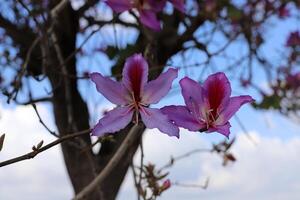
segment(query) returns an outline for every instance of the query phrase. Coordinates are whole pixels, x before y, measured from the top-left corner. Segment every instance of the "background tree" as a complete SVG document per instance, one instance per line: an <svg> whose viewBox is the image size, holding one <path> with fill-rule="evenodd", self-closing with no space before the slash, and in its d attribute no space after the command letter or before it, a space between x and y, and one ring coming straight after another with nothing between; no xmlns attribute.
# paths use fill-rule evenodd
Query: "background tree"
<svg viewBox="0 0 300 200"><path fill-rule="evenodd" d="M271 22L278 18L282 20L289 18L299 19L299 0L289 1L284 0L272 1L268 0L260 1L253 0L239 1L221 0L223 1L206 0L202 1L190 0L185 1L185 12L183 13L168 4L162 12L156 14L161 23L161 31L155 31L146 27L140 23L138 13L134 10L124 13L114 13L103 1L93 0L80 1L56 0L47 1L25 0L14 0L1 3L0 8L0 55L0 87L8 102L19 106L32 104L38 113L35 105L41 102L50 102L58 132L48 131L53 135L60 138L74 134L79 137L61 143L66 166L75 192L79 193L102 171L120 147L133 124L111 137L95 141L102 144L98 153L92 151L93 144L88 133L91 124L89 111L87 103L88 99L80 89L80 85L90 81L87 74L96 69L86 65L88 59L91 64L99 59L112 61L111 75L119 79L126 58L135 53L143 53L150 65L150 76L152 80L163 71L165 66L174 66L186 70L197 67L198 80L203 80L207 70L214 69L214 61L227 63L217 70L231 74L231 78L239 81L245 87L251 87L261 94L261 101L257 101L254 106L259 109L275 109L286 115L299 120L299 74L300 42L299 29L291 33L282 51L277 54L281 61L274 61L274 55L266 54L265 44L268 38L264 35L266 30L272 28ZM140 143L144 127L135 128L136 133L132 144L112 171L99 185L100 189L88 194L88 199L114 199L125 176ZM255 83L257 71L264 71L265 79L271 86L271 91L267 93ZM175 59L185 60L193 54L200 59L190 59L187 65ZM234 55L227 54L231 50L240 47L244 50ZM36 88L42 85L46 86L47 92ZM48 130L47 125L41 121Z"/></svg>

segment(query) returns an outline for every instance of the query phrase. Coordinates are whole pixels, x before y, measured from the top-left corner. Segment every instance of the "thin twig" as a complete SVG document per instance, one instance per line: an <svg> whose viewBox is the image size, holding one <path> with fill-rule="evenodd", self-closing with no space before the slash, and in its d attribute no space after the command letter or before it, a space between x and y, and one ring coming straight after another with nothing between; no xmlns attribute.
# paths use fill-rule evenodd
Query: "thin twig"
<svg viewBox="0 0 300 200"><path fill-rule="evenodd" d="M207 178L204 183L203 185L197 184L189 184L185 183L173 182L172 185L181 187L194 188L198 188L207 189L209 182L209 178Z"/></svg>
<svg viewBox="0 0 300 200"><path fill-rule="evenodd" d="M25 160L34 158L36 155L40 153L53 147L54 146L64 142L68 140L90 133L92 131L89 129L81 131L71 134L68 134L50 143L45 146L34 150L28 153L21 156L4 161L0 163L0 167L2 167L8 165Z"/></svg>
<svg viewBox="0 0 300 200"><path fill-rule="evenodd" d="M70 126L72 131L73 130L73 116L72 100L70 89L70 80L67 78L65 78L64 81L65 93L66 103L66 107L68 115L67 116L68 123ZM58 39L56 34L53 30L51 34L51 38L54 45L54 49L55 49L60 66L63 74L66 75L68 74L67 68L64 62L64 58L60 47L57 42L58 42Z"/></svg>
<svg viewBox="0 0 300 200"><path fill-rule="evenodd" d="M97 29L92 31L83 41L76 50L71 53L64 61L63 64L65 64L79 52L82 48L89 40L94 34L101 30L102 27L98 27Z"/></svg>
<svg viewBox="0 0 300 200"><path fill-rule="evenodd" d="M30 99L29 101L23 102L16 101L17 104L20 105L24 105L24 106L38 103L43 102L51 102L52 100L52 98L50 97L41 97L43 98Z"/></svg>
<svg viewBox="0 0 300 200"><path fill-rule="evenodd" d="M135 164L131 163L130 167L132 170L134 182L135 187L137 191L137 200L140 200L140 190L141 186L139 185L137 180L137 176L134 165Z"/></svg>
<svg viewBox="0 0 300 200"><path fill-rule="evenodd" d="M2 150L5 138L5 134L2 134L0 137L0 152Z"/></svg>
<svg viewBox="0 0 300 200"><path fill-rule="evenodd" d="M123 142L114 155L105 167L95 179L88 185L76 195L73 199L76 200L84 199L87 195L94 191L96 187L100 188L101 187L101 183L114 169L125 154L127 150L135 141L137 134L139 134L139 129L140 125L139 124L135 124L131 129Z"/></svg>
<svg viewBox="0 0 300 200"><path fill-rule="evenodd" d="M54 7L51 11L51 15L53 18L57 18L59 12L65 8L69 2L69 0L62 0L61 2Z"/></svg>
<svg viewBox="0 0 300 200"><path fill-rule="evenodd" d="M44 32L41 25L40 24L37 19L32 12L25 3L21 0L17 0L26 11L27 11L30 17L31 15L38 28L38 30L39 28L42 34Z"/></svg>
<svg viewBox="0 0 300 200"><path fill-rule="evenodd" d="M140 172L138 182L139 187L141 184L143 172L144 155L143 142L142 138L141 136L140 148L141 152L140 165Z"/></svg>
<svg viewBox="0 0 300 200"><path fill-rule="evenodd" d="M243 132L249 140L250 141L256 146L257 144L255 140L253 138L249 133L249 132L241 121L236 114L234 117L237 122L241 128Z"/></svg>
<svg viewBox="0 0 300 200"><path fill-rule="evenodd" d="M22 66L21 65L21 69L16 78L14 90L9 94L8 98L7 103L10 103L10 100L16 98L20 87L21 85L22 79L26 71L28 63L29 63L30 58L33 51L33 50L40 40L42 38L38 37L33 41L33 42L29 48L26 55L25 60Z"/></svg>
<svg viewBox="0 0 300 200"><path fill-rule="evenodd" d="M202 148L204 149L195 149L181 155L176 157L172 157L170 161L165 165L158 170L161 171L172 166L175 162L190 156L197 153L211 153L212 151L212 149L206 149Z"/></svg>
<svg viewBox="0 0 300 200"><path fill-rule="evenodd" d="M21 69L17 76L16 81L16 85L13 91L8 95L8 99L7 102L10 103L10 100L16 98L18 93L19 88L21 84L22 79L26 71L27 67L28 64L33 51L33 50L36 46L41 40L42 39L39 35L33 42L29 48L26 55L25 60L22 66L21 65ZM66 6L69 1L67 0L63 0L52 9L51 14L53 18L56 18L59 12ZM18 0L19 3L26 9L29 14L33 16L30 10L22 1ZM37 20L33 17L34 20L37 25L41 31L43 31L40 26L40 25ZM47 32L47 33L51 32L52 27L50 27Z"/></svg>
<svg viewBox="0 0 300 200"><path fill-rule="evenodd" d="M59 138L59 135L54 132L55 131L50 130L50 128L45 124L40 115L35 104L34 103L30 104L32 105L37 116L39 120L39 121L50 134L58 138Z"/></svg>

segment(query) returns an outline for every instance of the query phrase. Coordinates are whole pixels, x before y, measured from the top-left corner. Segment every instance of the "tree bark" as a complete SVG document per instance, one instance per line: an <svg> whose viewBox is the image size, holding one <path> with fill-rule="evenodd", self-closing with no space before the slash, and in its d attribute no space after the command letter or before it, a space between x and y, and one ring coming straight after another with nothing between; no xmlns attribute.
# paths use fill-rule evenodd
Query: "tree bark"
<svg viewBox="0 0 300 200"><path fill-rule="evenodd" d="M53 110L56 124L61 135L72 132L84 130L89 128L89 118L88 109L79 92L76 79L69 77L76 76L76 61L75 57L71 59L65 64L69 75L63 78L61 71L61 66L58 59L57 53L52 45L51 54L51 62L47 70L47 74L53 89ZM94 178L104 167L114 154L126 136L132 125L131 123L128 127L115 134L114 142L105 142L101 145L101 149L98 155L94 155L93 150L81 151L86 147L91 145L90 135L79 138L74 142L66 142L62 144L62 149L66 167L74 189L76 193L80 192L83 188L91 182ZM76 50L76 38L78 30L78 18L75 12L69 4L61 13L58 20L56 22L54 30L58 40L58 44L62 52L64 58L66 58ZM135 139L135 144L129 149L127 154L119 164L102 184L103 191L96 191L86 198L92 200L96 199L111 200L115 199L130 164L139 144L144 127L139 130L141 136ZM72 114L71 118L73 119L72 125L68 120L70 117L67 108L68 103L71 105ZM71 97L69 101L67 98L67 93L66 89L68 89ZM64 84L69 84L66 88ZM67 83L64 79L68 79Z"/></svg>
<svg viewBox="0 0 300 200"><path fill-rule="evenodd" d="M53 43L49 42L52 36L49 34L42 39L47 42L41 42L42 48L35 48L31 56L27 70L28 74L38 75L44 73L48 78L52 87L52 100L54 117L59 132L61 136L69 133L89 129L89 114L87 106L79 92L76 78L76 57L71 58L64 66L68 74L63 73L62 66ZM132 125L131 123L124 129L114 135L114 142L106 141L101 144L101 148L98 154L94 154L91 149L84 151L82 150L91 145L91 140L89 135L62 144L62 150L66 167L75 193L79 192L94 179L95 176L103 169L119 147ZM134 47L134 52L142 52L147 49L146 56L148 61L152 67L162 67L158 70L153 70L150 79L154 78L160 74L168 58L180 50L183 44L190 36L195 28L186 34L178 39L177 32L167 32L171 34L154 34L155 37L150 48L146 47L149 43L144 35L140 35ZM57 39L57 44L61 53L64 60L76 50L76 39L79 27L79 21L78 12L74 11L69 3L59 14L57 19L52 19L54 26L53 31ZM96 200L111 200L115 199L125 176L140 142L145 127L142 127L139 132L134 144L128 151L119 164L101 185L102 191L96 191L89 195L87 199ZM7 20L0 15L0 21L6 32L20 48L20 57L25 61L26 53L34 39L38 37L31 29L20 27ZM48 53L46 70L42 69L42 55L40 50L46 48ZM121 71L125 58L117 63L117 70ZM55 0L50 3L52 8L61 1ZM201 20L195 22L193 27L196 27L203 22ZM178 26L177 19L169 18L174 21L174 27ZM92 5L97 1L91 0Z"/></svg>

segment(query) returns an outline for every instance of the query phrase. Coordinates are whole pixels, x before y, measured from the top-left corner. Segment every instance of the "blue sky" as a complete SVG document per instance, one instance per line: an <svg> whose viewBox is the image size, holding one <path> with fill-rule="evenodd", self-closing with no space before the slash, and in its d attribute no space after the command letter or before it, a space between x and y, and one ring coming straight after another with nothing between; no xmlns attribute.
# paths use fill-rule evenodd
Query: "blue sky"
<svg viewBox="0 0 300 200"><path fill-rule="evenodd" d="M300 162L298 158L300 146L299 125L275 111L258 111L249 106L244 106L237 115L249 132L256 145L250 141L234 118L231 121L231 138L237 136L237 144L232 148L239 161L225 168L221 166L222 162L218 155L198 154L178 163L171 169L170 178L174 182L202 184L206 178L211 177L208 190L186 188L172 186L160 199L166 200L171 199L223 199L233 200L242 198L247 200L284 199L296 200L300 195L300 176L298 172L300 167ZM50 199L70 199L73 195L63 162L60 147L57 147L40 155L34 159L6 167L0 170L0 195L0 199ZM20 108L5 105L5 100L1 96L0 115L0 133L7 133L3 151L0 152L0 160L4 160L24 153L30 150L32 146L43 139L46 143L55 139L47 133L39 123L31 107ZM184 130L181 131L181 139L167 137L156 130L148 130L145 134L144 141L146 162L152 162L158 165L162 165L167 162L171 155L175 156L196 148L209 147L211 143L223 140L223 136L215 133L211 134L190 133ZM300 27L298 22L291 20L280 21L273 19L265 33L268 43L263 49L264 53L276 63L280 62L277 51L283 51L285 40L289 33ZM88 102L90 107L97 107L92 114L91 125L95 124L101 115L103 109L112 108L111 104L96 92L94 85L87 81L80 81L80 88L81 92ZM77 67L79 71L98 71L106 75L110 75L109 66L114 64L101 54L95 54L80 60ZM158 104L152 107L160 107L171 104L183 104L183 100L179 92L178 81L186 75L186 71L181 69L178 77L174 82L174 89ZM135 198L131 174L129 173L123 185L118 199L122 200ZM113 39L111 29L105 28L84 46L88 49L104 44L99 38L106 37L105 41ZM50 111L51 107L47 104L42 104L38 106L43 118L51 128L55 129L52 116ZM233 80L232 85L234 95L245 94L250 94L259 101L259 97L255 91L241 88L238 82ZM32 80L36 96L42 96L45 90L50 90L46 79L42 84L37 84ZM257 70L255 74L255 82L267 90L267 85L261 70L256 66ZM215 71L206 70L204 77L223 68L224 60L216 59L213 64L217 70ZM133 31L127 32L117 27L118 37L128 35L127 40L131 40L135 37ZM243 50L243 45L230 47L230 54L235 55ZM198 79L199 68L194 68L187 71L192 78ZM189 62L201 60L203 56L197 54L190 58ZM182 64L179 57L175 56L173 66L181 66ZM78 45L82 43L83 38L78 39ZM137 161L139 157L139 152L136 156ZM22 98L25 93L19 95Z"/></svg>

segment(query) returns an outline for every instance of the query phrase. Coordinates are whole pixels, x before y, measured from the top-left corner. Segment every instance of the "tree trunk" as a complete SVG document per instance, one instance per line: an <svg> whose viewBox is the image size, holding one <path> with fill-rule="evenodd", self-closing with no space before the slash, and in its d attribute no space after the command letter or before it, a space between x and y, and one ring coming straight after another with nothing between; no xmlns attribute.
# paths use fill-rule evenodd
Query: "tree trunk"
<svg viewBox="0 0 300 200"><path fill-rule="evenodd" d="M50 54L51 56L49 66L47 70L47 74L53 89L53 110L56 124L59 130L60 136L70 133L87 129L89 128L89 115L87 105L83 100L78 90L77 80L71 77L76 76L76 61L74 57L65 64L68 72L68 76L63 76L62 67L60 63L56 52L54 46L51 46ZM75 192L78 193L93 180L96 175L104 168L124 139L132 125L115 134L115 142L106 142L102 144L101 149L98 155L94 155L91 149L84 151L81 150L91 145L90 135L78 138L75 140L62 143L62 149L65 162L68 173ZM60 14L55 24L54 32L57 37L57 43L61 51L64 59L74 52L76 48L76 39L78 28L78 18L75 12L69 4ZM133 158L140 141L140 137L137 137L134 146L130 147L126 155L119 164L101 185L102 191L96 191L87 198L92 200L97 199L110 200L115 199L121 185ZM141 136L144 130L144 127L139 130ZM72 112L69 112L69 107ZM72 119L71 122L67 119Z"/></svg>

